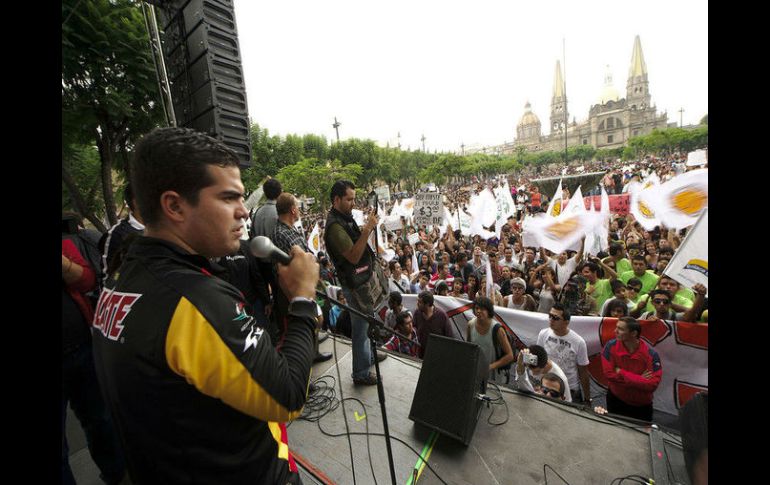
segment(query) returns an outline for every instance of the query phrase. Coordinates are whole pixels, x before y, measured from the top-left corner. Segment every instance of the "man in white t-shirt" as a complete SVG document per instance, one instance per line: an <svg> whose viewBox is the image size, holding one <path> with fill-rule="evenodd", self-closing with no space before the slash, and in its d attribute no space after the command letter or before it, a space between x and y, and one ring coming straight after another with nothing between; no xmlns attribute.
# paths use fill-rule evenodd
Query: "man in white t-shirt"
<svg viewBox="0 0 770 485"><path fill-rule="evenodd" d="M397 291L403 294L407 294L411 293L411 286L408 277L402 273L401 266L397 259L393 259L388 263L391 275L388 280L389 284L389 292Z"/></svg>
<svg viewBox="0 0 770 485"><path fill-rule="evenodd" d="M562 369L554 362L549 358L545 348L539 345L533 345L528 348L522 349L517 358L515 381L518 389L535 392L542 384L543 377L547 374L551 373L555 374L561 378L565 386L564 393L564 400L572 403L572 398L569 386L567 386L567 378ZM524 355L531 355L537 358L537 364L524 364Z"/></svg>
<svg viewBox="0 0 770 485"><path fill-rule="evenodd" d="M557 274L557 283L563 286L568 281L570 276L576 269L583 257L585 241L585 235L581 241L580 249L573 258L569 258L566 250L561 252L556 258L549 258L546 254L542 247L541 249L541 256Z"/></svg>
<svg viewBox="0 0 770 485"><path fill-rule="evenodd" d="M550 359L554 361L564 372L567 377L567 384L570 389L573 402L590 404L590 381L588 369L589 360L587 354L587 348L585 340L578 334L568 328L571 316L561 303L556 303L549 312L550 327L544 329L538 334L537 343L545 348Z"/></svg>

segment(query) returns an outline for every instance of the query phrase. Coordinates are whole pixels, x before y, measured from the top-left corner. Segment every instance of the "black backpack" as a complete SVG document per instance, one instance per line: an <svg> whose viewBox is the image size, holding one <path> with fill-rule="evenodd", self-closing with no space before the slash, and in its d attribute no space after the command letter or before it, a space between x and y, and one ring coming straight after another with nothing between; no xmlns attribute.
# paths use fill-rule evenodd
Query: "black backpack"
<svg viewBox="0 0 770 485"><path fill-rule="evenodd" d="M514 342L514 338L512 333L503 328L504 333L506 337L513 352L514 360L510 363L500 367L496 370L501 371L509 371L511 367L516 361L516 348ZM495 323L493 326L492 331L493 342L495 351L495 360L498 360L504 355L503 350L500 346L496 336L497 334L497 329L503 327L503 325L499 323Z"/></svg>

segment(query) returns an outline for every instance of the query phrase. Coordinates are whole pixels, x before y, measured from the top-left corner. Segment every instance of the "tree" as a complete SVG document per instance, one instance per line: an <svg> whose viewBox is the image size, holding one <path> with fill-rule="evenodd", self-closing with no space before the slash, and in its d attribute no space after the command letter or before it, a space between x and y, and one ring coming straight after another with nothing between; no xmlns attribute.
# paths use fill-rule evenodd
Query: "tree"
<svg viewBox="0 0 770 485"><path fill-rule="evenodd" d="M282 184L284 191L315 198L317 203L324 210L330 205L329 196L332 186L337 180L344 179L352 181L357 185L363 170L361 166L357 164L343 165L339 160L325 161L309 158L292 165L284 167L279 171L276 177Z"/></svg>
<svg viewBox="0 0 770 485"><path fill-rule="evenodd" d="M77 178L71 172L74 159L65 162L65 158L78 151L83 146L96 146L99 155L101 186L107 220L112 224L117 223L116 208L113 186L113 170L127 171L130 151L138 138L161 122L163 114L160 108L158 88L144 20L138 5L130 0L94 0L87 2L75 0L62 0L62 160L63 179L73 181ZM70 196L73 200L82 199L92 187L77 187L65 182L67 190L81 192ZM82 215L93 222L99 220L95 213ZM105 230L104 224L95 224L99 230Z"/></svg>

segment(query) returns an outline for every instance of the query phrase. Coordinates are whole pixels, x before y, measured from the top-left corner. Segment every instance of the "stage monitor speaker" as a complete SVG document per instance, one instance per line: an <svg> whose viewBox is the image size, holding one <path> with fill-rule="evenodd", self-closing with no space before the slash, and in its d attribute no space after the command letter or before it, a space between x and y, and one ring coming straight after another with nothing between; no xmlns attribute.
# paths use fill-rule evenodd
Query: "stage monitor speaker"
<svg viewBox="0 0 770 485"><path fill-rule="evenodd" d="M171 88L171 95L177 126L188 127L208 134L220 140L237 154L243 168L251 166L250 130L244 79L240 57L233 2L229 0L169 0L158 2L158 21L166 71Z"/></svg>
<svg viewBox="0 0 770 485"><path fill-rule="evenodd" d="M442 336L431 334L428 339L428 345L417 384L409 415L409 419L458 440L467 446L471 441L478 419L482 402L476 396L485 392L488 365L481 349L477 344Z"/></svg>
<svg viewBox="0 0 770 485"><path fill-rule="evenodd" d="M708 442L708 394L703 392L699 392L692 397L680 411L679 416L682 440L682 444L687 472L690 479L693 484L698 483L694 476L695 469L700 459L707 460ZM702 468L699 473L703 472Z"/></svg>

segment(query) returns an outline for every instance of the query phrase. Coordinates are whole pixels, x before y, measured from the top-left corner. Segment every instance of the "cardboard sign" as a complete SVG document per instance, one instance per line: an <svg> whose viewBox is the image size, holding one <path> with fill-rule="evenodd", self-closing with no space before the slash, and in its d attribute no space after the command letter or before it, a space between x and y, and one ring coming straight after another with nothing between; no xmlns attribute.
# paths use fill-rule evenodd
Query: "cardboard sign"
<svg viewBox="0 0 770 485"><path fill-rule="evenodd" d="M419 193L414 196L415 201L413 217L416 224L420 225L424 224L429 225L442 225L444 217L442 195L438 192L427 192L425 193Z"/></svg>

